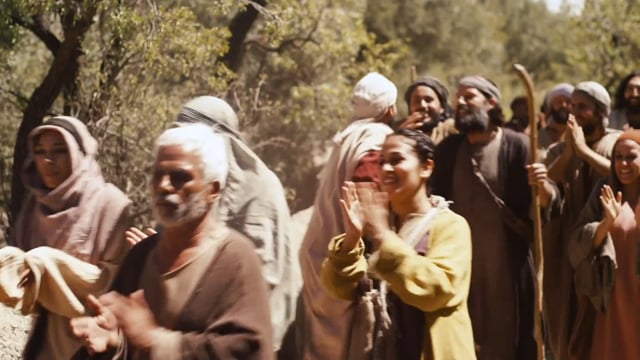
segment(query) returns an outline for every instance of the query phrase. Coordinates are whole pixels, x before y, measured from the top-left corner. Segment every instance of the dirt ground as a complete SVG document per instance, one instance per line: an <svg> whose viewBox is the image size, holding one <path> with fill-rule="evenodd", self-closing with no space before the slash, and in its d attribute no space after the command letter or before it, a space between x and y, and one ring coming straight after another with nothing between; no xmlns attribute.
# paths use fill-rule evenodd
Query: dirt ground
<svg viewBox="0 0 640 360"><path fill-rule="evenodd" d="M23 316L17 311L0 305L0 360L14 360L19 359L28 335L31 321L30 317Z"/></svg>

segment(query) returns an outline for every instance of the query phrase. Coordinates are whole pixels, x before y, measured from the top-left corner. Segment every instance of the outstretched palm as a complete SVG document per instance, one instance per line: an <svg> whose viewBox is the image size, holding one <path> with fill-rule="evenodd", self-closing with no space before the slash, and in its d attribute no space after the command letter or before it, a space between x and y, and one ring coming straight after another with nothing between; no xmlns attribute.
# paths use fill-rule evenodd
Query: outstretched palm
<svg viewBox="0 0 640 360"><path fill-rule="evenodd" d="M612 224L620 213L622 204L622 193L620 192L614 195L613 191L609 185L604 185L601 191L600 199L604 209L603 220L608 224Z"/></svg>
<svg viewBox="0 0 640 360"><path fill-rule="evenodd" d="M356 190L355 184L347 180L342 187L342 199L340 200L344 225L345 225L345 239L342 245L343 250L349 251L355 247L362 235L363 227L363 213Z"/></svg>

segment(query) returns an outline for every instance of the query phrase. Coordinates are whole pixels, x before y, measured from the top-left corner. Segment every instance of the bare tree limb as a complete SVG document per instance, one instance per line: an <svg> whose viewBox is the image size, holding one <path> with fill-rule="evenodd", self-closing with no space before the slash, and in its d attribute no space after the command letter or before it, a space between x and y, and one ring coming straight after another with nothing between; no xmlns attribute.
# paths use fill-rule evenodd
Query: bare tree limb
<svg viewBox="0 0 640 360"><path fill-rule="evenodd" d="M42 41L52 54L56 54L61 44L61 42L44 24L42 20L42 15L35 15L31 17L31 21L28 21L18 16L12 16L11 18L13 22L17 25L22 27L28 30L33 33L36 37Z"/></svg>
<svg viewBox="0 0 640 360"><path fill-rule="evenodd" d="M267 0L248 1L252 6L245 7L245 9L234 16L230 23L229 28L231 35L229 42L229 51L220 60L231 70L235 72L238 70L241 65L245 47L244 44L246 38L251 28L260 14L257 8L263 8L267 5Z"/></svg>

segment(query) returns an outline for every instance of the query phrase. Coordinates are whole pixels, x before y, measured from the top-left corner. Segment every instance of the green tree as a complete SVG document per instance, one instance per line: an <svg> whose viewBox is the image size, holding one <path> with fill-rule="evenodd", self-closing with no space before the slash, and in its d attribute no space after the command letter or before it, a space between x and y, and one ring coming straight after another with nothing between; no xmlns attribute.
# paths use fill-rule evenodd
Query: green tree
<svg viewBox="0 0 640 360"><path fill-rule="evenodd" d="M571 33L571 40L576 46L566 50L570 65L577 73L581 80L592 80L600 82L613 93L621 78L638 68L634 60L640 56L640 39L637 35L640 24L640 9L636 0L586 0L581 15L573 18L572 23L574 29L581 29Z"/></svg>

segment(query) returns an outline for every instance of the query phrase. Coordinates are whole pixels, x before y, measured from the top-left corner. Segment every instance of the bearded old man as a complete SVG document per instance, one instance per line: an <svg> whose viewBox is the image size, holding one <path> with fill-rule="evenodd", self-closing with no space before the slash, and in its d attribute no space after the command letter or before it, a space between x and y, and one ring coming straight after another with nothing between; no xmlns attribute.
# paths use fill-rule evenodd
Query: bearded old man
<svg viewBox="0 0 640 360"><path fill-rule="evenodd" d="M215 214L225 225L237 231L251 239L262 262L263 276L270 289L270 308L272 319L274 350L279 351L284 338L295 316L296 300L302 281L296 254L301 240L293 238L290 233L291 219L283 187L279 179L249 147L242 138L239 128L239 120L236 113L230 105L222 99L212 96L199 96L186 103L181 109L176 120L176 125L199 123L216 129L224 138L228 164L228 173L225 187L221 192L220 199L217 203Z"/></svg>
<svg viewBox="0 0 640 360"><path fill-rule="evenodd" d="M554 187L546 178L546 167L538 163L527 166L529 159L529 142L525 135L501 127L504 122L500 101L500 91L494 83L482 76L468 76L460 80L455 99L455 122L460 134L450 136L437 146L435 156L435 167L431 182L433 193L453 201L451 208L469 222L472 235L472 272L469 302L469 310L472 322L478 359L536 359L536 350L534 335L534 289L531 252L529 246L531 238L531 198L530 183L543 188ZM547 208L553 199L545 196L540 202Z"/></svg>
<svg viewBox="0 0 640 360"><path fill-rule="evenodd" d="M97 299L90 297L89 302L96 312L96 316L73 319L71 323L74 333L98 358L143 359L180 359L203 358L230 359L273 359L273 350L267 286L262 277L259 260L249 239L224 225L212 212L227 178L228 162L223 138L206 125L196 124L167 130L156 140L155 157L150 184L154 217L162 227L161 232L142 241L133 247L125 259L111 291ZM86 354L77 354L76 358L86 358Z"/></svg>

